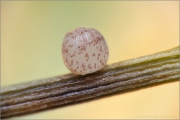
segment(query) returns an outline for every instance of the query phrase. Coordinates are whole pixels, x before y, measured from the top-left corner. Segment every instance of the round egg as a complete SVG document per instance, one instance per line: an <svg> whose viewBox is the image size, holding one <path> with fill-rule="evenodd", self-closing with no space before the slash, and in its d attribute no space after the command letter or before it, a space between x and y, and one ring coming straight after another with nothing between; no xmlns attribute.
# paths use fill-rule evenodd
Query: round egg
<svg viewBox="0 0 180 120"><path fill-rule="evenodd" d="M100 32L95 29L91 28L87 28L81 27L76 29L75 29L72 31L68 32L65 36L63 40L62 47L62 57L65 64L68 69L73 73L79 75L83 75L95 72L103 68L106 64L108 60L109 52L107 44L104 38L101 34Z"/></svg>

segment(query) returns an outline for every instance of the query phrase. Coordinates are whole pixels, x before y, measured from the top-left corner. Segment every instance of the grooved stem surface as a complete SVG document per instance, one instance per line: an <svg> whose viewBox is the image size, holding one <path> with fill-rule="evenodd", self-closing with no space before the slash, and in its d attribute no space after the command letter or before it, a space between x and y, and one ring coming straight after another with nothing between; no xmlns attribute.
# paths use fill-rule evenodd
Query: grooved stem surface
<svg viewBox="0 0 180 120"><path fill-rule="evenodd" d="M12 116L24 114L29 113L36 111L58 106L76 102L108 94L125 90L129 90L133 88L136 88L161 82L179 80L180 74L179 75L180 66L179 51L179 47L177 47L172 49L158 53L129 60L124 61L113 64L107 66L102 70L95 73L83 76L78 76L71 74L40 80L2 88L1 91L1 118L7 118Z"/></svg>

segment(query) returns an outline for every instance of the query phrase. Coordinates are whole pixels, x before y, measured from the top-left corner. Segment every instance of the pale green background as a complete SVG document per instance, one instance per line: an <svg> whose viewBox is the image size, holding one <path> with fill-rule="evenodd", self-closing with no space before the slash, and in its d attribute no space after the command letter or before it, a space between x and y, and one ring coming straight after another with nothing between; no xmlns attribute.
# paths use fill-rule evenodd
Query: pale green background
<svg viewBox="0 0 180 120"><path fill-rule="evenodd" d="M179 1L128 1L55 1L35 1L31 2L27 1L2 1L1 4L1 86L6 86L15 84L64 74L69 73L63 62L61 55L61 46L63 37L68 31L81 26L94 28L100 31L107 41L110 53L108 63L109 64L128 59L150 54L171 48L179 45ZM171 120L173 115L175 119L179 118L179 82L176 82L155 87L104 98L86 103L84 103L68 106L47 111L14 118L21 119L51 119L59 118L64 119L85 119L102 118L100 119L111 118L118 119L123 118L132 119L142 115L157 116L170 116Z"/></svg>

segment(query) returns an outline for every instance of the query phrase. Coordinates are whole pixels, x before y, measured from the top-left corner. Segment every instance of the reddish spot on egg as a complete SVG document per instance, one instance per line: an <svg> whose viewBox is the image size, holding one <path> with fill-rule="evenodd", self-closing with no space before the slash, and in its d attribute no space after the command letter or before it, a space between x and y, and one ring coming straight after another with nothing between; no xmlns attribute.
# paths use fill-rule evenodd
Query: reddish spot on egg
<svg viewBox="0 0 180 120"><path fill-rule="evenodd" d="M62 47L62 54L63 60L66 66L69 70L75 74L82 75L83 75L95 72L103 68L106 64L108 59L109 53L108 47L106 42L104 38L99 31L96 30L91 28L84 28L80 27L66 34L63 40Z"/></svg>

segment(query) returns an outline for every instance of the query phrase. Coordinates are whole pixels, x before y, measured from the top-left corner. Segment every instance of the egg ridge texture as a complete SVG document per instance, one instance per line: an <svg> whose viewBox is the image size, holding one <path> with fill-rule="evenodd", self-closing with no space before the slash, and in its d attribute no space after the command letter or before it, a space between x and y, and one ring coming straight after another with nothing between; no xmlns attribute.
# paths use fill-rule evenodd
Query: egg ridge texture
<svg viewBox="0 0 180 120"><path fill-rule="evenodd" d="M83 75L95 72L103 68L106 64L108 60L109 52L107 44L104 38L101 34L101 33L96 30L92 28L88 28L80 27L66 34L63 40L62 47L62 57L65 64L68 69L75 74L79 75Z"/></svg>

